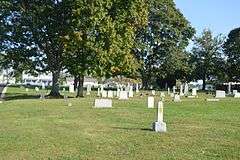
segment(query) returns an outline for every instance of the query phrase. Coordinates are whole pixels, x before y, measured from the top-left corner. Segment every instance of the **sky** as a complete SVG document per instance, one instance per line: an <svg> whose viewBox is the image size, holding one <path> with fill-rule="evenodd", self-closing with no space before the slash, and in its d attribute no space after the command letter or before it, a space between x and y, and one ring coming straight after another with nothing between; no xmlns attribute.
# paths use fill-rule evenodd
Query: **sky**
<svg viewBox="0 0 240 160"><path fill-rule="evenodd" d="M230 31L235 28L240 27L240 0L174 0L178 9L180 9L183 14L186 18L196 30L198 35L202 32L204 28L209 28L214 34L215 35L222 34L226 37Z"/></svg>

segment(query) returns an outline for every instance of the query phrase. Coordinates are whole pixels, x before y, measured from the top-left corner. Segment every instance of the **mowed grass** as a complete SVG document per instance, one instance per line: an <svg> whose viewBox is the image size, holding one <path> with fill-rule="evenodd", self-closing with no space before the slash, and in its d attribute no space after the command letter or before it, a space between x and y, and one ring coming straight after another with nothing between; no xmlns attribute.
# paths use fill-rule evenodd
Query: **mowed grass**
<svg viewBox="0 0 240 160"><path fill-rule="evenodd" d="M67 102L62 99L49 99L41 100L34 96L29 95L38 95L31 89L27 94L24 89L9 87L6 101L0 105L0 159L12 160L19 159L28 159L70 160L87 159L92 160L105 159L159 159L163 160L176 159L181 159L186 160L193 159L220 160L218 159L240 160L240 99L227 98L218 102L206 102L205 97L213 97L210 95L200 94L198 99L191 99L183 98L181 103L173 103L168 96L164 104L164 120L167 124L167 133L156 133L151 130L151 125L156 117L156 109L147 109L147 96L141 98L137 95L128 101L113 100L113 108L109 109L97 109L93 108L95 96L87 96L81 99L69 98ZM73 106L71 107L66 106L70 101ZM156 104L160 96L155 96ZM19 98L32 98L30 99L17 99Z"/></svg>

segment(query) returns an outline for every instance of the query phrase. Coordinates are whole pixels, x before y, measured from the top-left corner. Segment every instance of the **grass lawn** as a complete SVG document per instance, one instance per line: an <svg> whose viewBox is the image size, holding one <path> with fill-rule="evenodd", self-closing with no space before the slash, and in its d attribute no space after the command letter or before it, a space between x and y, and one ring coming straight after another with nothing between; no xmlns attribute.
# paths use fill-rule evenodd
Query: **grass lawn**
<svg viewBox="0 0 240 160"><path fill-rule="evenodd" d="M32 89L27 94L24 89L10 87L6 95L7 97L6 101L0 105L0 159L12 160L21 159L49 159L70 160L87 159L91 160L100 159L138 159L159 159L163 160L176 159L181 159L186 160L191 159L220 160L218 159L240 160L240 99L227 98L218 102L206 102L204 98L212 96L203 94L196 99L185 99L180 103L171 102L169 96L164 104L164 120L167 124L167 133L162 134L151 131L151 124L155 119L156 109L147 109L147 97L141 98L137 96L129 101L125 101L113 100L113 109L93 109L94 96L86 97L82 99L70 98L68 101L72 103L73 107L67 107L67 102L61 99L53 99L39 100Z"/></svg>

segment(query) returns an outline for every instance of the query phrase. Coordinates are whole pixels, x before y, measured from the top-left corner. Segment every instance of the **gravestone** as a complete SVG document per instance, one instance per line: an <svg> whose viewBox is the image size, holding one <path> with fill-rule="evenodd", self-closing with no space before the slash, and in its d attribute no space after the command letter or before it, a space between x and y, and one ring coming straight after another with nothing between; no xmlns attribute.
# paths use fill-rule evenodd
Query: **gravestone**
<svg viewBox="0 0 240 160"><path fill-rule="evenodd" d="M166 124L163 120L163 102L161 101L158 102L157 113L157 117L155 122L153 122L152 127L153 131L158 132L165 132L167 131Z"/></svg>
<svg viewBox="0 0 240 160"><path fill-rule="evenodd" d="M130 90L129 93L129 98L133 98L134 94L133 91Z"/></svg>
<svg viewBox="0 0 240 160"><path fill-rule="evenodd" d="M109 90L108 92L107 90L107 97L109 98L113 98L113 91Z"/></svg>
<svg viewBox="0 0 240 160"><path fill-rule="evenodd" d="M168 95L170 95L171 94L170 89L169 87L168 89Z"/></svg>
<svg viewBox="0 0 240 160"><path fill-rule="evenodd" d="M185 83L184 88L184 95L187 96L189 91L188 83Z"/></svg>
<svg viewBox="0 0 240 160"><path fill-rule="evenodd" d="M42 93L41 92L40 97L41 100L45 99L45 95L46 94Z"/></svg>
<svg viewBox="0 0 240 160"><path fill-rule="evenodd" d="M154 97L148 97L148 108L154 108Z"/></svg>
<svg viewBox="0 0 240 160"><path fill-rule="evenodd" d="M193 88L192 91L192 96L197 96L197 88Z"/></svg>
<svg viewBox="0 0 240 160"><path fill-rule="evenodd" d="M101 94L100 92L100 88L98 88L97 95L99 98Z"/></svg>
<svg viewBox="0 0 240 160"><path fill-rule="evenodd" d="M72 103L68 103L68 107L72 107Z"/></svg>
<svg viewBox="0 0 240 160"><path fill-rule="evenodd" d="M177 87L173 86L173 94L177 93L176 92L176 88Z"/></svg>
<svg viewBox="0 0 240 160"><path fill-rule="evenodd" d="M197 98L194 96L188 96L188 98Z"/></svg>
<svg viewBox="0 0 240 160"><path fill-rule="evenodd" d="M95 102L94 107L97 108L111 108L112 106L112 100L110 99L95 99Z"/></svg>
<svg viewBox="0 0 240 160"><path fill-rule="evenodd" d="M180 96L184 96L183 89L183 85L180 85Z"/></svg>
<svg viewBox="0 0 240 160"><path fill-rule="evenodd" d="M70 93L74 93L75 92L74 89L74 85L70 84L69 87L69 91Z"/></svg>
<svg viewBox="0 0 240 160"><path fill-rule="evenodd" d="M154 97L156 93L155 90L152 90L152 94Z"/></svg>
<svg viewBox="0 0 240 160"><path fill-rule="evenodd" d="M104 87L101 83L100 87L101 91L100 89L101 94L104 90Z"/></svg>
<svg viewBox="0 0 240 160"><path fill-rule="evenodd" d="M181 102L180 95L176 94L174 96L174 100L172 101L177 102Z"/></svg>
<svg viewBox="0 0 240 160"><path fill-rule="evenodd" d="M91 89L91 85L87 85L87 93L85 94L90 95Z"/></svg>
<svg viewBox="0 0 240 160"><path fill-rule="evenodd" d="M139 93L139 86L140 85L136 84L136 93Z"/></svg>
<svg viewBox="0 0 240 160"><path fill-rule="evenodd" d="M37 87L35 87L35 91L38 92L39 92L39 88Z"/></svg>
<svg viewBox="0 0 240 160"><path fill-rule="evenodd" d="M120 95L120 90L121 89L117 88L117 97L121 96Z"/></svg>
<svg viewBox="0 0 240 160"><path fill-rule="evenodd" d="M103 98L107 98L107 91L103 90L102 92L102 96Z"/></svg>
<svg viewBox="0 0 240 160"><path fill-rule="evenodd" d="M240 98L240 93L235 93L234 96L234 98Z"/></svg>
<svg viewBox="0 0 240 160"><path fill-rule="evenodd" d="M29 89L27 88L24 90L27 92L29 92Z"/></svg>
<svg viewBox="0 0 240 160"><path fill-rule="evenodd" d="M226 96L226 95L225 91L220 90L216 90L216 98L225 98Z"/></svg>
<svg viewBox="0 0 240 160"><path fill-rule="evenodd" d="M171 93L170 96L172 99L174 97L174 93Z"/></svg>
<svg viewBox="0 0 240 160"><path fill-rule="evenodd" d="M120 91L119 100L128 100L128 92L126 91Z"/></svg>
<svg viewBox="0 0 240 160"><path fill-rule="evenodd" d="M43 83L41 84L42 90L45 90L45 83L41 82Z"/></svg>
<svg viewBox="0 0 240 160"><path fill-rule="evenodd" d="M230 96L231 92L231 83L228 83L228 93Z"/></svg>
<svg viewBox="0 0 240 160"><path fill-rule="evenodd" d="M116 97L117 97L117 91L113 91L113 96Z"/></svg>
<svg viewBox="0 0 240 160"><path fill-rule="evenodd" d="M234 95L239 92L237 90L233 90L233 95Z"/></svg>

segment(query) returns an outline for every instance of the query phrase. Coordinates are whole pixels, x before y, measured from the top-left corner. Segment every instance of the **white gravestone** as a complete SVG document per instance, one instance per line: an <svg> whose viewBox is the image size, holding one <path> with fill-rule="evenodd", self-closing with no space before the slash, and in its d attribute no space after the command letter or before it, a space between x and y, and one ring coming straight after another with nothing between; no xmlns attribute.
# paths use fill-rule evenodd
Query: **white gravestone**
<svg viewBox="0 0 240 160"><path fill-rule="evenodd" d="M177 93L176 92L176 88L177 87L173 86L173 94Z"/></svg>
<svg viewBox="0 0 240 160"><path fill-rule="evenodd" d="M29 89L27 88L24 90L27 92L29 92Z"/></svg>
<svg viewBox="0 0 240 160"><path fill-rule="evenodd" d="M100 92L100 88L98 88L97 95L99 98L101 94Z"/></svg>
<svg viewBox="0 0 240 160"><path fill-rule="evenodd" d="M220 100L218 99L206 99L207 102L218 102Z"/></svg>
<svg viewBox="0 0 240 160"><path fill-rule="evenodd" d="M240 98L240 93L235 93L234 96L234 98Z"/></svg>
<svg viewBox="0 0 240 160"><path fill-rule="evenodd" d="M95 102L94 107L97 108L111 108L112 106L112 100L110 99L95 99Z"/></svg>
<svg viewBox="0 0 240 160"><path fill-rule="evenodd" d="M91 89L91 85L87 85L87 95L90 95Z"/></svg>
<svg viewBox="0 0 240 160"><path fill-rule="evenodd" d="M74 93L75 92L74 89L74 85L70 84L69 87L69 91L70 93Z"/></svg>
<svg viewBox="0 0 240 160"><path fill-rule="evenodd" d="M120 90L121 89L117 88L117 97L121 96L120 95Z"/></svg>
<svg viewBox="0 0 240 160"><path fill-rule="evenodd" d="M39 92L39 88L37 87L35 87L35 91L38 92Z"/></svg>
<svg viewBox="0 0 240 160"><path fill-rule="evenodd" d="M233 95L234 95L239 92L237 90L233 90Z"/></svg>
<svg viewBox="0 0 240 160"><path fill-rule="evenodd" d="M177 102L181 102L180 95L176 94L174 96L174 100L172 101Z"/></svg>
<svg viewBox="0 0 240 160"><path fill-rule="evenodd" d="M133 91L130 90L129 93L129 98L133 98L134 94Z"/></svg>
<svg viewBox="0 0 240 160"><path fill-rule="evenodd" d="M180 96L184 96L183 89L183 85L180 85Z"/></svg>
<svg viewBox="0 0 240 160"><path fill-rule="evenodd" d="M158 132L165 132L167 131L166 124L163 120L163 102L161 101L158 102L157 113L157 118L155 122L153 122L152 127L153 131Z"/></svg>
<svg viewBox="0 0 240 160"><path fill-rule="evenodd" d="M225 91L217 90L216 91L216 98L225 98L226 96L226 95Z"/></svg>
<svg viewBox="0 0 240 160"><path fill-rule="evenodd" d="M231 94L231 83L228 83L228 94Z"/></svg>
<svg viewBox="0 0 240 160"><path fill-rule="evenodd" d="M109 98L113 98L113 91L109 90L108 92L107 90L107 97Z"/></svg>
<svg viewBox="0 0 240 160"><path fill-rule="evenodd" d="M148 97L148 108L154 108L154 97Z"/></svg>
<svg viewBox="0 0 240 160"><path fill-rule="evenodd" d="M126 91L120 91L119 100L128 100L128 92Z"/></svg>
<svg viewBox="0 0 240 160"><path fill-rule="evenodd" d="M139 86L140 85L136 84L136 93L139 93Z"/></svg>
<svg viewBox="0 0 240 160"><path fill-rule="evenodd" d="M168 95L170 95L171 94L170 89L169 87L168 89Z"/></svg>
<svg viewBox="0 0 240 160"><path fill-rule="evenodd" d="M192 91L192 96L197 96L197 88L193 88Z"/></svg>
<svg viewBox="0 0 240 160"><path fill-rule="evenodd" d="M102 93L102 97L105 98L107 97L107 91L103 90Z"/></svg>
<svg viewBox="0 0 240 160"><path fill-rule="evenodd" d="M187 83L185 83L184 88L184 95L187 96L189 91L188 92L189 88Z"/></svg>
<svg viewBox="0 0 240 160"><path fill-rule="evenodd" d="M45 83L42 83L42 88L44 91L45 87Z"/></svg>
<svg viewBox="0 0 240 160"><path fill-rule="evenodd" d="M156 93L155 90L152 90L152 94L154 97Z"/></svg>

